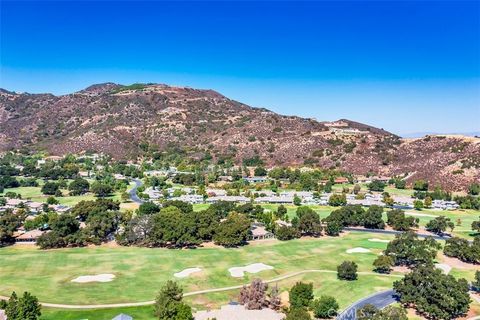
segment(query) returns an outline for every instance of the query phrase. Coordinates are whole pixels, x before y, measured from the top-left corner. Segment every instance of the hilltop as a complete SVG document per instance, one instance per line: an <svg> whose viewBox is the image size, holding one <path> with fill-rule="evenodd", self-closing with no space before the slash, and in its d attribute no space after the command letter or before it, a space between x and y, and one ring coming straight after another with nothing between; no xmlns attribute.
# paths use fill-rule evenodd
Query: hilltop
<svg viewBox="0 0 480 320"><path fill-rule="evenodd" d="M230 158L238 163L258 155L266 165L311 165L331 168L336 167L358 174L372 173L390 176L408 174L409 181L423 178L452 190L461 190L474 181L480 181L480 139L455 136L428 136L417 139L403 139L385 130L345 119L332 122L324 122L293 116L284 116L262 108L255 108L230 99L215 91L170 86L162 84L135 84L128 86L111 83L93 85L81 91L65 95L17 93L0 89L0 151L15 149L44 150L53 155L91 151L108 153L117 158L131 159L140 156L145 145L156 146L160 151L169 148L181 148L188 156L200 159L207 156L215 160Z"/></svg>

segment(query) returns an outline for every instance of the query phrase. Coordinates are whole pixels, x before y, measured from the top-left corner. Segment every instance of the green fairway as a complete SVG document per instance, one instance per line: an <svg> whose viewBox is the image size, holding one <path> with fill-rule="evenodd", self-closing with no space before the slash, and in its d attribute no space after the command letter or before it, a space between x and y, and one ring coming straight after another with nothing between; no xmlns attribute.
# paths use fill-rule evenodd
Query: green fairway
<svg viewBox="0 0 480 320"><path fill-rule="evenodd" d="M345 308L354 302L377 291L387 290L392 287L392 282L398 278L390 277L383 277L372 275L361 275L357 281L350 282L337 280L335 274L311 274L307 275L303 275L279 282L278 285L281 291L289 290L297 281L312 282L315 284L314 293L316 297L323 295L330 295L336 297L341 309ZM58 319L73 320L84 319L109 320L119 313L125 313L134 317L134 319L155 319L152 306L145 306L141 307L104 309L84 310L63 310L58 309L44 308L42 320L51 320ZM184 298L187 303L195 310L204 310L208 307L213 308L218 308L232 300L238 300L239 290L233 290L225 293L213 293L197 296Z"/></svg>
<svg viewBox="0 0 480 320"><path fill-rule="evenodd" d="M239 249L211 248L201 248L193 250L176 250L127 247L110 248L106 247L76 248L42 251L33 247L17 246L0 249L0 294L8 295L14 290L20 292L27 290L38 296L40 300L46 302L72 304L93 304L130 302L152 300L162 283L169 279L174 279L173 274L189 267L201 267L203 272L178 281L184 286L186 291L223 287L243 284L257 276L263 279L271 279L297 271L309 269L336 270L336 266L344 260L352 260L358 263L360 271L371 271L372 262L387 244L367 241L371 234L352 233L339 238L302 239L287 242L273 241L258 242ZM249 274L243 278L232 278L227 268L259 262L274 266L274 270L263 271L255 275ZM111 282L79 284L70 282L74 278L84 275L92 275L102 273L113 273L117 278ZM347 254L345 250L355 247L371 248L372 253L360 254ZM324 281L337 282L336 278L322 275L313 275L324 285ZM368 286L362 288L367 291L375 289Z"/></svg>
<svg viewBox="0 0 480 320"><path fill-rule="evenodd" d="M121 313L127 314L131 316L136 320L155 320L154 311L152 306L147 306L145 307L115 308L111 309L78 310L53 309L51 308L42 308L42 315L39 320L111 320L117 315Z"/></svg>
<svg viewBox="0 0 480 320"><path fill-rule="evenodd" d="M40 185L39 187L28 187L8 188L4 190L4 194L8 192L13 192L21 195L23 199L29 200L37 202L45 202L49 196L42 194ZM63 197L56 197L60 204L71 206L75 205L79 202L85 200L94 200L97 198L91 193L78 196L68 196L68 190L62 188ZM115 192L112 196L106 198L120 201L121 197L119 192ZM131 181L129 188L130 188L135 184Z"/></svg>
<svg viewBox="0 0 480 320"><path fill-rule="evenodd" d="M407 212L412 212L416 214L420 214L415 218L419 218L419 223L422 228L431 220L436 217L420 216L421 214L436 216L444 216L450 218L453 223L454 221L455 227L452 234L461 237L468 238L472 238L475 234L471 229L472 222L480 219L480 212L473 210L457 210L453 211L441 210L433 210L425 209L420 211L412 210L407 210Z"/></svg>
<svg viewBox="0 0 480 320"><path fill-rule="evenodd" d="M393 281L398 280L401 273L384 276L371 273L373 260L386 247L385 243L368 241L369 238L392 239L392 236L355 232L351 232L340 237L307 238L285 242L273 240L255 242L250 245L236 249L213 247L185 250L154 249L131 247L98 247L65 249L42 251L30 246L15 246L0 249L0 295L9 295L13 290L20 292L28 290L44 302L70 304L95 304L133 302L153 300L160 287L166 280L175 279L172 274L190 267L201 267L203 271L188 278L177 279L186 292L244 284L257 277L267 280L304 270L316 269L325 271L300 274L277 282L281 291L287 290L297 281L313 282L316 297L323 294L335 296L342 308L370 294L391 288ZM42 320L65 319L84 319L107 320L122 312L132 315L136 319L154 319L152 306L144 307L83 310L64 310L43 308ZM187 296L185 301L195 309L216 308L238 298L238 290ZM358 281L351 282L337 280L335 272L336 266L345 260L353 260L358 264L360 273ZM246 265L251 263L263 263L273 266L274 270L263 271L257 274L248 274L242 278L232 278L227 268ZM70 282L73 278L83 275L94 275L102 273L112 273L117 276L112 282L79 284ZM453 268L451 273L457 277L473 278L474 271ZM357 247L369 248L372 253L348 254L345 250Z"/></svg>

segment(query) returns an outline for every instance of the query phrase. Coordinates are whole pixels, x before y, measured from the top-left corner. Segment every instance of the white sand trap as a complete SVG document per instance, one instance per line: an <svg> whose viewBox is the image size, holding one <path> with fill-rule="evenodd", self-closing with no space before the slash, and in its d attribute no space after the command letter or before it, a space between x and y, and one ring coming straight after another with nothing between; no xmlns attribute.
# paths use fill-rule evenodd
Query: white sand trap
<svg viewBox="0 0 480 320"><path fill-rule="evenodd" d="M200 268L187 268L180 272L176 273L174 273L174 276L177 278L184 278L189 276L194 273L200 272L203 270Z"/></svg>
<svg viewBox="0 0 480 320"><path fill-rule="evenodd" d="M244 272L253 273L257 273L266 270L270 270L274 269L273 267L262 263L254 263L256 264L251 264L244 267L233 267L228 269L228 270L233 277L242 277L244 276Z"/></svg>
<svg viewBox="0 0 480 320"><path fill-rule="evenodd" d="M449 274L450 270L451 272L452 267L446 264L441 264L437 263L436 265L435 263L435 267L438 269L442 270L444 274Z"/></svg>
<svg viewBox="0 0 480 320"><path fill-rule="evenodd" d="M373 242L389 243L391 241L389 240L374 238L370 238L372 239L368 239L368 241Z"/></svg>
<svg viewBox="0 0 480 320"><path fill-rule="evenodd" d="M110 282L115 278L115 274L101 274L97 275L92 275L80 276L70 281L72 282L80 283L99 282Z"/></svg>
<svg viewBox="0 0 480 320"><path fill-rule="evenodd" d="M426 214L422 213L410 212L405 212L405 215L415 216L422 217L430 217L434 218L439 216L436 215Z"/></svg>
<svg viewBox="0 0 480 320"><path fill-rule="evenodd" d="M355 248L354 248L346 250L347 253L368 253L372 251L370 250L365 248L359 247Z"/></svg>

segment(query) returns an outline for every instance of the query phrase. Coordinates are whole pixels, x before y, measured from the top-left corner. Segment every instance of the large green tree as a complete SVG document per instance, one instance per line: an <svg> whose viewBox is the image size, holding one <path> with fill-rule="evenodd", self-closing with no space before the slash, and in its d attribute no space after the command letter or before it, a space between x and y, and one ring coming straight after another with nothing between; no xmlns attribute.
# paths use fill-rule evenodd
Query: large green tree
<svg viewBox="0 0 480 320"><path fill-rule="evenodd" d="M332 318L336 316L338 312L339 306L335 298L330 296L322 296L319 298L314 300L311 307L316 318L327 319L328 319Z"/></svg>
<svg viewBox="0 0 480 320"><path fill-rule="evenodd" d="M234 247L245 244L250 236L251 232L250 233L251 224L250 220L244 214L233 212L228 215L226 219L219 224L215 233L213 239L215 243L227 247Z"/></svg>
<svg viewBox="0 0 480 320"><path fill-rule="evenodd" d="M90 190L98 197L103 198L111 195L113 191L113 187L109 184L105 182L97 181L91 185Z"/></svg>
<svg viewBox="0 0 480 320"><path fill-rule="evenodd" d="M156 317L160 320L194 320L191 309L189 306L182 302L183 298L183 290L179 287L177 283L169 280L161 289L155 300L155 313Z"/></svg>
<svg viewBox="0 0 480 320"><path fill-rule="evenodd" d="M447 229L447 228L453 231L453 230L455 226L453 222L452 222L450 218L443 216L439 216L429 221L426 226L426 230L437 234L443 234Z"/></svg>
<svg viewBox="0 0 480 320"><path fill-rule="evenodd" d="M419 219L412 216L406 216L404 211L399 209L394 209L387 212L387 224L393 228L394 230L401 231L407 231L419 226L418 225Z"/></svg>
<svg viewBox="0 0 480 320"><path fill-rule="evenodd" d="M363 219L363 225L365 228L376 229L384 229L385 225L385 224L382 217L383 212L383 208L379 206L375 205L371 205L365 213Z"/></svg>
<svg viewBox="0 0 480 320"><path fill-rule="evenodd" d="M319 215L313 210L309 208L299 216L299 223L298 227L301 232L306 235L316 236L320 236L323 228L321 224ZM297 212L299 211L298 209Z"/></svg>
<svg viewBox="0 0 480 320"><path fill-rule="evenodd" d="M76 178L69 184L68 188L70 192L71 195L80 195L84 194L88 192L90 187L90 183L86 179L82 178Z"/></svg>
<svg viewBox="0 0 480 320"><path fill-rule="evenodd" d="M13 292L7 304L6 309L6 315L8 320L37 320L41 315L41 307L36 297L32 295L28 292L24 292L22 297L18 298L15 292Z"/></svg>
<svg viewBox="0 0 480 320"><path fill-rule="evenodd" d="M1 214L0 215L0 247L7 244L12 243L14 240L13 235L16 230L21 226L24 218L23 215L10 209Z"/></svg>
<svg viewBox="0 0 480 320"><path fill-rule="evenodd" d="M42 186L41 191L42 193L48 195L54 195L58 194L59 188L60 188L58 183L52 182L47 182Z"/></svg>
<svg viewBox="0 0 480 320"><path fill-rule="evenodd" d="M389 242L385 251L384 254L394 259L395 265L402 265L409 266L424 265L426 264L431 265L437 254L437 251L442 247L432 238L427 238L423 240L418 239L418 236L414 233L410 231L395 236L395 239Z"/></svg>
<svg viewBox="0 0 480 320"><path fill-rule="evenodd" d="M401 280L394 283L394 288L400 298L400 302L406 306L413 307L420 313L431 319L453 319L465 315L469 308L470 301L469 290L469 283L464 279L456 279L452 276L443 274L441 270L436 269L432 266L421 266L416 268Z"/></svg>
<svg viewBox="0 0 480 320"><path fill-rule="evenodd" d="M405 309L401 307L393 306L389 306L381 310L370 304L368 304L357 310L356 317L357 320L408 320L407 313Z"/></svg>
<svg viewBox="0 0 480 320"><path fill-rule="evenodd" d="M347 280L351 281L352 280L356 280L358 276L357 275L357 271L358 267L356 263L352 261L345 261L337 267L337 277L342 280Z"/></svg>
<svg viewBox="0 0 480 320"><path fill-rule="evenodd" d="M289 301L292 308L298 308L309 307L311 302L312 302L314 297L313 292L313 283L308 283L298 282L289 290Z"/></svg>

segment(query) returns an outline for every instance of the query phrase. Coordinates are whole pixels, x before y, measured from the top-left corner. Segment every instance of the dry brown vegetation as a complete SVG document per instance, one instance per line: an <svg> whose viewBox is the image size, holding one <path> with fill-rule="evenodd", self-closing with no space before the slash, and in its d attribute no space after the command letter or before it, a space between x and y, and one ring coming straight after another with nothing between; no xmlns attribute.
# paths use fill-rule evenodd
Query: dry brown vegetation
<svg viewBox="0 0 480 320"><path fill-rule="evenodd" d="M147 142L158 147L160 151L170 145L190 150L192 155L200 155L208 152L215 158L230 157L239 162L243 159L258 155L269 165L308 165L332 168L337 167L359 174L371 173L385 175L397 175L410 174L409 182L423 178L452 190L459 190L480 178L480 139L457 137L441 137L433 136L420 139L404 140L384 130L348 120L341 120L333 124L304 118L280 115L265 109L253 108L228 98L214 91L162 85L135 85L127 87L109 83L92 86L77 93L60 96L49 94L21 94L0 90L0 150L18 149L24 147L31 149L45 150L54 155L91 150L108 153L118 158L134 158L140 154L140 142Z"/></svg>

